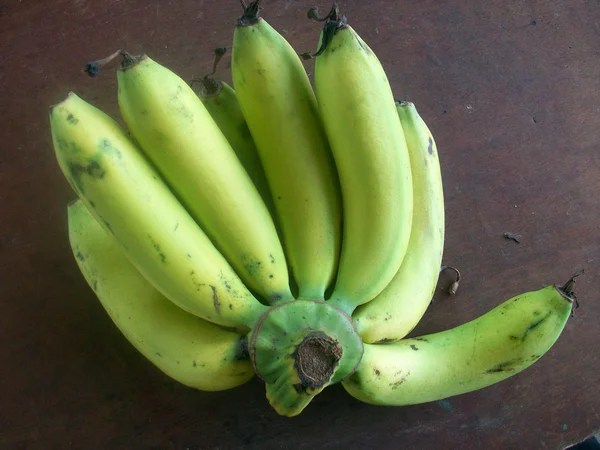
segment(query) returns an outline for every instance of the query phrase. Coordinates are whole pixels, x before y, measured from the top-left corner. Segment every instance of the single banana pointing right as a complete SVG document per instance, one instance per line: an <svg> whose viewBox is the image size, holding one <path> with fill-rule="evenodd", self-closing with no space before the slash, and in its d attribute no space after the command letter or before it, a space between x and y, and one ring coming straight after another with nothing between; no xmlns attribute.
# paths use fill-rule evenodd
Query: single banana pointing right
<svg viewBox="0 0 600 450"><path fill-rule="evenodd" d="M352 396L364 402L380 405L410 405L438 400L483 388L505 379L527 368L547 352L559 337L572 311L573 303L576 299L573 292L574 276L562 287L553 285L534 291L521 294L506 301L480 317L453 329L425 336L402 340L391 344L365 344L363 357L359 369L342 384Z"/></svg>
<svg viewBox="0 0 600 450"><path fill-rule="evenodd" d="M97 220L116 237L131 262L164 295L183 309L206 320L223 325L252 327L267 308L255 299L232 268L172 193L157 172L114 120L71 92L66 99L50 110L50 122L55 152L60 168L72 187Z"/></svg>
<svg viewBox="0 0 600 450"><path fill-rule="evenodd" d="M410 161L405 138L396 109L392 92L384 70L376 55L353 29L342 20L327 22L321 38L321 46L326 46L317 53L315 67L315 90L321 114L334 156L340 179L343 203L343 236L338 275L330 301L350 314L359 305L370 301L386 287L397 272L406 252L410 236L413 208L413 198Z"/></svg>
<svg viewBox="0 0 600 450"><path fill-rule="evenodd" d="M168 300L147 281L127 259L114 237L107 233L93 217L81 201L77 200L68 206L68 223L70 244L80 270L113 321L132 345L165 374L187 386L206 391L215 391L233 388L247 382L254 374L250 360L244 354L242 338L238 333L232 332L187 313Z"/></svg>
<svg viewBox="0 0 600 450"><path fill-rule="evenodd" d="M333 282L337 269L341 235L341 202L335 166L319 116L317 104L310 82L299 57L287 41L262 18L258 17L259 1L252 1L247 7L235 28L232 57L232 77L237 97L258 150L275 204L289 266L299 289L299 298L323 300L325 291Z"/></svg>
<svg viewBox="0 0 600 450"><path fill-rule="evenodd" d="M407 102L397 102L397 109L407 142L411 165L414 204L412 228L407 253L398 272L381 293L370 302L358 307L352 316L358 331L365 343L399 340L408 334L417 324L424 314L431 301L439 276L444 240L444 208L442 180L436 143L429 129L418 113L413 103Z"/></svg>

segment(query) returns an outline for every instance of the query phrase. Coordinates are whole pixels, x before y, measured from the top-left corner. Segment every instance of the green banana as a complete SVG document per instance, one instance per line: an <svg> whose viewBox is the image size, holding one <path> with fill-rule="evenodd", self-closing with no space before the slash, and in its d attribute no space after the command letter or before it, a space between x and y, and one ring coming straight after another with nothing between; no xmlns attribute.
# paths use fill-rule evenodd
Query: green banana
<svg viewBox="0 0 600 450"><path fill-rule="evenodd" d="M115 324L131 344L159 369L170 377L187 386L206 391L217 391L233 388L250 380L254 374L250 361L245 353L242 336L187 313L168 300L147 281L128 260L114 238L101 227L81 201L77 200L68 206L68 218L69 238L74 256L80 269L86 280Z"/></svg>
<svg viewBox="0 0 600 450"><path fill-rule="evenodd" d="M144 152L154 164L191 214L234 268L248 287L259 294L270 303L292 299L287 264L273 220L260 195L225 137L194 91L178 75L146 56L139 58L126 58L118 74L118 99L121 113L130 131Z"/></svg>
<svg viewBox="0 0 600 450"><path fill-rule="evenodd" d="M527 368L547 352L559 337L571 313L575 298L572 289L574 282L573 278L561 287L554 285L538 290L521 294L506 301L480 317L453 329L425 336L403 340L390 344L365 344L363 358L360 366L353 376L342 383L349 394L364 402L380 405L409 405L433 401L480 389L505 379Z"/></svg>
<svg viewBox="0 0 600 450"><path fill-rule="evenodd" d="M343 21L326 23L327 32L335 31L333 35L322 33L321 42L327 45L317 53L315 68L315 90L323 122L330 142L340 179L344 213L342 245L338 275L330 301L350 313L359 305L370 301L386 287L397 272L407 249L411 228L413 201L410 161L406 142L387 77L375 54L352 28Z"/></svg>
<svg viewBox="0 0 600 450"><path fill-rule="evenodd" d="M71 92L66 99L50 109L50 121L53 141L57 159L61 169L74 190L99 222L116 237L127 256L137 269L164 295L183 309L202 318L222 325L251 327L267 308L254 298L231 267L179 202L158 174L117 124L108 116Z"/></svg>
<svg viewBox="0 0 600 450"><path fill-rule="evenodd" d="M258 150L275 204L289 265L299 290L298 298L323 300L326 289L332 284L337 268L341 234L341 202L335 167L320 120L316 100L307 75L299 58L288 42L263 19L258 17L258 1L249 4L235 28L232 58L232 76L239 103Z"/></svg>
<svg viewBox="0 0 600 450"><path fill-rule="evenodd" d="M205 107L228 141L259 192L273 218L276 218L276 211L268 184L257 149L239 104L235 91L230 85L223 81L205 77L202 81L202 88L195 90Z"/></svg>
<svg viewBox="0 0 600 450"><path fill-rule="evenodd" d="M413 199L414 208L410 238L407 251L401 266L392 280L378 296L368 303L361 306L353 313L353 319L364 342L369 343L402 339L415 327L424 314L433 296L439 275L444 241L444 208L442 180L436 143L427 126L412 102L396 102L397 109L407 142L410 157L413 186Z"/></svg>

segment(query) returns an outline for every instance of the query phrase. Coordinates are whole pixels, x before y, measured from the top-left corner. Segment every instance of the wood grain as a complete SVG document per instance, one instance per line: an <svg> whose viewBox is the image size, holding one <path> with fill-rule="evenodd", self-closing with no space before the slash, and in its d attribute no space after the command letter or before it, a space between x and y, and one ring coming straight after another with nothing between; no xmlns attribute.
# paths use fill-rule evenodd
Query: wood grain
<svg viewBox="0 0 600 450"><path fill-rule="evenodd" d="M438 142L445 188L447 228L444 263L459 267L463 276L457 296L445 295L450 275L443 275L434 303L413 335L449 328L476 317L519 292L565 281L577 268L587 269L576 285L581 307L551 351L528 370L493 387L440 402L403 408L372 407L352 400L339 385L327 389L296 419L279 418L270 408L258 379L230 392L200 393L174 383L147 362L121 336L81 277L69 248L66 231L66 205L74 196L55 163L47 117L48 106L61 100L71 90L118 119L115 72L109 68L94 80L81 72L84 63L123 48L134 54L144 52L188 79L210 71L213 47L231 45L233 25L241 10L237 1L195 0L76 0L36 1L0 0L0 312L0 448L189 448L210 449L295 448L563 448L600 430L600 310L599 306L600 217L600 61L598 57L600 5L596 0L532 1L344 1L339 4L349 21L380 57L397 97L415 102ZM301 53L315 48L320 27L304 18L311 1L265 0L264 16ZM521 245L503 238L506 230L522 235ZM226 57L218 75L230 82ZM330 4L317 2L324 11ZM313 61L305 64L311 74Z"/></svg>

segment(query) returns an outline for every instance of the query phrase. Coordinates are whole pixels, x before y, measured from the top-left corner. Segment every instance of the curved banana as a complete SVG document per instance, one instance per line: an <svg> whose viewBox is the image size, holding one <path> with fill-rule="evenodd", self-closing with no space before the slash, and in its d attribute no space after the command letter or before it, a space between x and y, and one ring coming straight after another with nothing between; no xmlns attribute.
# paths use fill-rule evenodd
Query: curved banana
<svg viewBox="0 0 600 450"><path fill-rule="evenodd" d="M575 298L572 291L573 283L572 279L562 287L552 285L539 290L521 294L506 301L479 318L447 331L415 338L402 340L392 344L365 344L362 362L356 373L342 384L349 394L364 402L381 405L408 405L433 401L483 388L505 379L527 368L548 351L558 338L570 316Z"/></svg>
<svg viewBox="0 0 600 450"><path fill-rule="evenodd" d="M195 90L205 107L232 147L243 166L249 175L274 219L277 217L272 197L260 158L255 144L239 104L235 91L230 85L223 81L210 78L203 78L201 89Z"/></svg>
<svg viewBox="0 0 600 450"><path fill-rule="evenodd" d="M154 164L178 197L244 281L248 287L261 295L269 302L292 299L286 260L273 220L260 195L225 137L193 90L178 75L144 55L140 58L126 57L118 73L119 107L128 128L144 152Z"/></svg>
<svg viewBox="0 0 600 450"><path fill-rule="evenodd" d="M444 241L444 208L442 180L436 144L427 126L412 102L396 102L397 109L407 142L410 157L413 188L413 216L411 233L407 251L400 268L392 280L378 296L368 303L359 306L353 314L353 319L364 342L369 343L402 339L415 327L424 314L431 301L438 280Z"/></svg>
<svg viewBox="0 0 600 450"><path fill-rule="evenodd" d="M222 325L251 327L267 308L254 298L231 267L179 202L158 174L129 139L123 130L108 116L71 92L66 99L51 109L50 120L53 141L57 159L64 174L75 191L97 220L116 237L131 262L164 295L183 309L202 318Z"/></svg>
<svg viewBox="0 0 600 450"><path fill-rule="evenodd" d="M341 203L335 167L319 117L317 104L308 77L298 56L288 42L263 19L258 17L258 2L251 2L235 28L232 58L232 77L240 105L257 147L273 197L283 236L285 252L294 278L299 288L299 299L323 299L325 291L333 281L337 269L341 232Z"/></svg>
<svg viewBox="0 0 600 450"><path fill-rule="evenodd" d="M187 313L168 300L147 281L127 259L114 238L102 228L79 199L68 206L68 218L69 238L74 256L80 269L86 280L115 324L131 344L164 373L184 385L206 391L215 391L233 388L247 382L254 374L250 360L244 356L242 336Z"/></svg>
<svg viewBox="0 0 600 450"><path fill-rule="evenodd" d="M328 44L315 61L315 90L323 121L331 146L340 178L343 203L343 234L339 270L331 301L349 313L357 306L371 300L385 288L399 269L409 242L413 208L413 199L410 163L406 142L394 103L392 92L385 73L375 54L352 28L340 20L333 36L321 39ZM337 23L328 22L328 30Z"/></svg>

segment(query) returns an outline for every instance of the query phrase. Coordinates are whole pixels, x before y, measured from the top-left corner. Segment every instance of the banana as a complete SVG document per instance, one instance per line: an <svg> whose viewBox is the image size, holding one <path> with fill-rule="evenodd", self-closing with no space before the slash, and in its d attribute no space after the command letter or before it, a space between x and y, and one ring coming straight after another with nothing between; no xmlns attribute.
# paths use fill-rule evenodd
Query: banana
<svg viewBox="0 0 600 450"><path fill-rule="evenodd" d="M401 266L392 280L378 296L368 303L359 306L353 314L353 319L364 342L369 343L401 339L415 327L424 314L433 296L437 282L442 258L444 239L444 208L442 180L436 144L427 126L412 102L397 102L396 107L406 139L410 158L413 187L413 215L411 233L407 251Z"/></svg>
<svg viewBox="0 0 600 450"><path fill-rule="evenodd" d="M93 217L81 201L77 200L68 206L68 223L70 244L78 265L86 280L115 324L131 344L159 369L170 377L187 386L206 391L215 391L233 388L247 382L254 374L250 360L244 356L243 343L241 336L183 311L167 299L148 282L127 259L114 237L107 233Z"/></svg>
<svg viewBox="0 0 600 450"><path fill-rule="evenodd" d="M330 142L340 179L343 204L343 233L338 275L330 301L350 313L359 305L370 301L385 288L397 272L407 249L411 228L413 201L410 161L406 142L394 103L392 92L385 73L375 54L352 28L343 21L326 23L326 30L335 32L332 36L324 32L321 41L326 43L326 47L317 53L315 68L315 90L323 122Z"/></svg>
<svg viewBox="0 0 600 450"><path fill-rule="evenodd" d="M527 368L547 352L559 337L571 313L575 298L572 289L574 282L573 278L562 287L553 285L513 297L476 319L450 330L415 338L402 340L392 344L365 344L361 365L355 374L342 383L349 394L364 402L380 405L409 405L433 401L480 389L505 379Z"/></svg>
<svg viewBox="0 0 600 450"><path fill-rule="evenodd" d="M325 291L332 283L337 269L341 234L341 201L335 167L320 120L316 100L307 75L299 58L288 42L263 19L258 17L258 1L249 4L235 28L232 58L232 78L240 105L258 150L274 201L283 236L284 246L290 267L299 290L298 298L323 300Z"/></svg>
<svg viewBox="0 0 600 450"><path fill-rule="evenodd" d="M176 74L145 55L140 58L126 57L118 74L118 102L125 123L140 146L190 213L228 260L248 287L259 294L268 302L291 300L288 269L281 243L271 216L260 195L225 137L193 90Z"/></svg>
<svg viewBox="0 0 600 450"><path fill-rule="evenodd" d="M205 77L202 81L202 88L195 90L205 107L232 147L243 166L246 170L270 212L272 217L276 217L275 208L268 184L257 149L239 104L235 91L230 85L223 81Z"/></svg>
<svg viewBox="0 0 600 450"><path fill-rule="evenodd" d="M50 110L50 123L56 156L61 169L74 190L99 222L116 237L131 262L165 296L185 310L202 318L222 325L251 327L267 308L254 298L231 267L179 202L158 174L129 139L123 130L108 116L71 92L66 99Z"/></svg>

